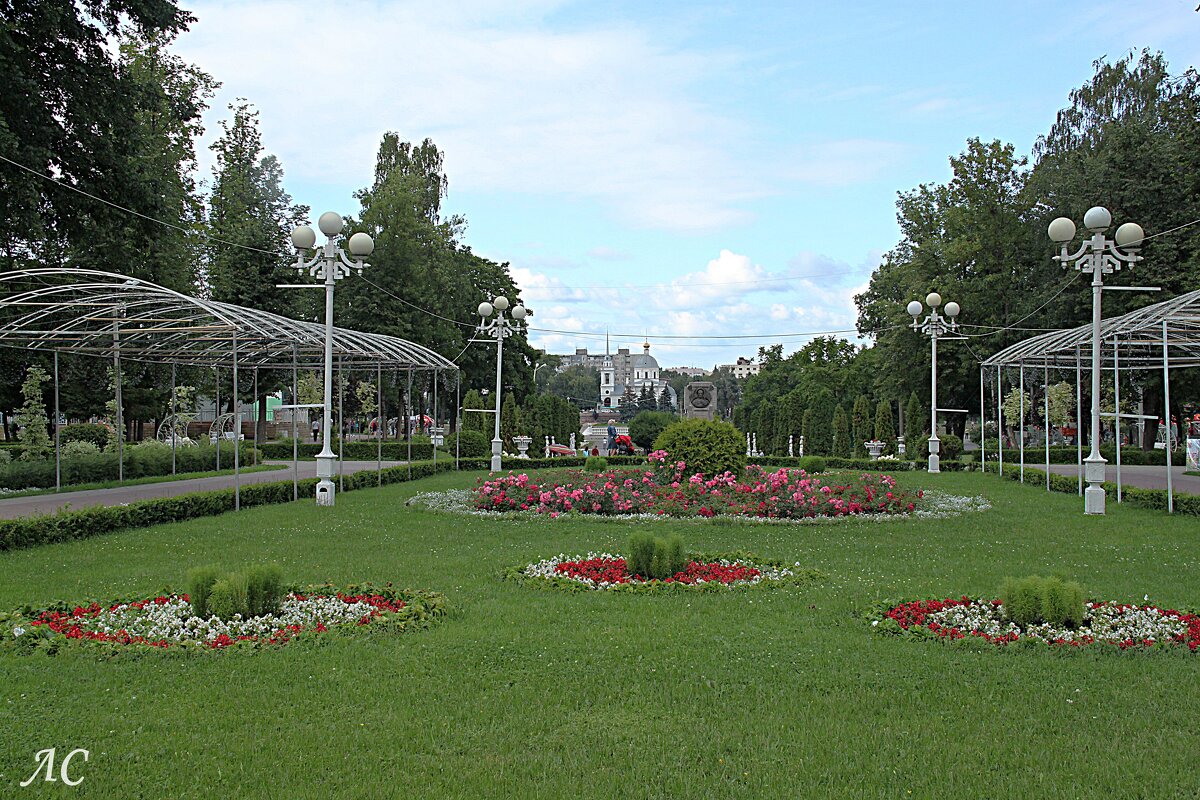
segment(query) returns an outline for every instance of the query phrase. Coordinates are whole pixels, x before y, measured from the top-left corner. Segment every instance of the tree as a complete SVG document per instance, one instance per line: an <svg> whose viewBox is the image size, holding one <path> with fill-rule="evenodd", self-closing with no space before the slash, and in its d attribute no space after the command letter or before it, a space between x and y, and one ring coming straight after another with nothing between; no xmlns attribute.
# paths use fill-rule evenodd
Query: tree
<svg viewBox="0 0 1200 800"><path fill-rule="evenodd" d="M832 426L836 404L832 393L826 389L820 389L814 396L811 404L805 413L805 454L822 455L833 455L834 434Z"/></svg>
<svg viewBox="0 0 1200 800"><path fill-rule="evenodd" d="M17 415L17 423L20 428L18 438L22 447L21 460L34 461L46 459L53 455L54 447L47 430L49 422L47 418L43 394L44 385L48 379L47 373L40 366L32 366L27 369L26 377L21 387L24 403Z"/></svg>
<svg viewBox="0 0 1200 800"><path fill-rule="evenodd" d="M546 392L569 400L580 408L593 407L599 402L600 390L600 376L598 371L593 368L580 365L574 365L552 374L547 381ZM539 371L539 381L544 372L549 368Z"/></svg>
<svg viewBox="0 0 1200 800"><path fill-rule="evenodd" d="M896 436L894 420L890 401L882 400L877 405L874 430L874 438L885 443L885 452L893 452Z"/></svg>
<svg viewBox="0 0 1200 800"><path fill-rule="evenodd" d="M874 437L871 415L870 402L866 395L860 395L856 399L853 406L851 416L851 428L853 440L853 452L856 457L865 457L866 453L864 443Z"/></svg>
<svg viewBox="0 0 1200 800"><path fill-rule="evenodd" d="M921 436L924 429L924 420L925 416L919 399L915 391L910 393L905 412L905 439L909 446L913 446Z"/></svg>
<svg viewBox="0 0 1200 800"><path fill-rule="evenodd" d="M854 448L850 436L850 423L843 406L837 405L832 422L834 435L833 455L848 458L852 457Z"/></svg>
<svg viewBox="0 0 1200 800"><path fill-rule="evenodd" d="M626 422L633 418L640 410L637 401L630 384L626 384L620 402L620 419Z"/></svg>
<svg viewBox="0 0 1200 800"><path fill-rule="evenodd" d="M508 391L502 404L500 421L501 425L501 440L507 444L511 444L513 437L522 433L522 425L521 412L516 400L515 395Z"/></svg>
<svg viewBox="0 0 1200 800"><path fill-rule="evenodd" d="M480 432L491 436L494 430L491 415L482 412L488 408L483 397L478 391L472 389L463 396L462 404L463 410L463 419L462 426L464 430Z"/></svg>
<svg viewBox="0 0 1200 800"><path fill-rule="evenodd" d="M629 435L633 442L640 447L648 450L652 447L655 440L663 430L678 420L674 414L657 411L643 411L631 420L629 428Z"/></svg>
<svg viewBox="0 0 1200 800"><path fill-rule="evenodd" d="M673 413L674 407L668 387L664 387L658 397L656 410L660 412L669 413Z"/></svg>

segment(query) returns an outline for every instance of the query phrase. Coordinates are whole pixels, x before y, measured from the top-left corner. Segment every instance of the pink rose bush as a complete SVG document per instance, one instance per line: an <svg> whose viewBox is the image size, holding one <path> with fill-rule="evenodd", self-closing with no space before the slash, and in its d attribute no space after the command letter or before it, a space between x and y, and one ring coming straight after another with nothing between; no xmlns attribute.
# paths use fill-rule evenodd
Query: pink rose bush
<svg viewBox="0 0 1200 800"><path fill-rule="evenodd" d="M771 471L759 466L748 466L740 476L727 472L710 477L689 472L684 461L672 461L664 450L650 454L651 469L638 472L612 470L599 474L571 472L566 480L541 482L523 473L482 479L475 488L473 502L477 510L497 512L527 511L554 517L567 513L611 516L640 514L677 517L706 517L723 516L789 519L911 513L922 493L911 493L898 489L893 476L867 473L828 481L799 469L781 468Z"/></svg>

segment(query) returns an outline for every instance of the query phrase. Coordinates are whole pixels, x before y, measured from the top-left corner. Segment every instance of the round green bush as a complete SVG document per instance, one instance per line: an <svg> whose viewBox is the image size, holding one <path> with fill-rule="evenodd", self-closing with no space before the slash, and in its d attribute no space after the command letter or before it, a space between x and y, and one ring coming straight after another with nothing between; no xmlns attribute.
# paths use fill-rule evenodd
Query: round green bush
<svg viewBox="0 0 1200 800"><path fill-rule="evenodd" d="M733 425L727 422L692 419L677 422L667 427L654 441L654 449L667 451L671 459L685 461L689 470L710 476L729 471L737 474L745 467L744 438Z"/></svg>
<svg viewBox="0 0 1200 800"><path fill-rule="evenodd" d="M940 447L939 456L941 460L957 460L962 453L963 441L957 436L946 433L939 436ZM906 456L915 461L919 461L928 457L928 436L922 436L913 444L906 444Z"/></svg>
<svg viewBox="0 0 1200 800"><path fill-rule="evenodd" d="M108 429L104 425L89 423L76 423L63 426L59 430L60 445L75 441L84 441L92 443L99 449L103 449L107 444L109 437Z"/></svg>
<svg viewBox="0 0 1200 800"><path fill-rule="evenodd" d="M64 460L88 456L98 455L101 452L99 447L90 440L80 439L76 439L61 444L61 456Z"/></svg>
<svg viewBox="0 0 1200 800"><path fill-rule="evenodd" d="M608 461L602 457L588 457L585 463L584 470L591 472L602 472L608 469Z"/></svg>
<svg viewBox="0 0 1200 800"><path fill-rule="evenodd" d="M665 428L677 421L677 417L673 413L656 411L642 411L633 418L629 425L629 435L633 442L641 448L648 449L652 447L655 441Z"/></svg>
<svg viewBox="0 0 1200 800"><path fill-rule="evenodd" d="M491 444L490 439L486 434L476 431L463 429L458 432L458 445L461 458L475 458L487 456L491 453ZM447 445L453 453L454 443L452 439L448 438Z"/></svg>

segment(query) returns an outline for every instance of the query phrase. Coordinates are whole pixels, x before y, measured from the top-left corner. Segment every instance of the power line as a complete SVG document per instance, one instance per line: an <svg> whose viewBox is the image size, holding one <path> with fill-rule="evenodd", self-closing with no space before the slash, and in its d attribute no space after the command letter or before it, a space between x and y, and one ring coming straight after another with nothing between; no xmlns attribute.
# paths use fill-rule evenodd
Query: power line
<svg viewBox="0 0 1200 800"><path fill-rule="evenodd" d="M831 272L797 275L760 279L737 281L709 282L690 282L683 286L673 287L682 290L694 287L715 286L721 287L725 286L746 285L781 282L813 278L834 277L846 275L859 275L863 273L862 269L856 270L842 270ZM622 285L570 286L565 285L533 287L525 289L526 292L542 292L596 290L623 291L634 289L650 289L670 286L666 281L652 284L626 284Z"/></svg>

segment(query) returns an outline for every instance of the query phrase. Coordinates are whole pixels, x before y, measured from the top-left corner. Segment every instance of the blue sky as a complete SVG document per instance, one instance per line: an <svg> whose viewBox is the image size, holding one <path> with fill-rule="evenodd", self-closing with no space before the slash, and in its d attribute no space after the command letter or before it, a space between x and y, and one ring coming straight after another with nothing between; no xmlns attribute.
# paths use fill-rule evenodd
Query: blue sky
<svg viewBox="0 0 1200 800"><path fill-rule="evenodd" d="M853 329L853 295L864 288L881 254L896 244L895 192L949 178L948 160L973 136L1010 142L1025 154L1076 86L1091 77L1093 60L1145 47L1163 51L1176 74L1200 61L1200 19L1194 0L1153 2L857 3L564 2L557 0L474 0L440 3L287 0L199 0L186 4L198 19L175 50L223 83L211 110L205 144L214 139L227 102L244 96L260 108L265 148L282 159L288 191L314 211L357 212L353 192L370 182L379 137L390 129L411 141L432 138L445 152L450 189L444 208L469 220L464 242L481 255L511 264L528 306L536 310L531 342L552 352L603 350L606 329L615 346L638 346L647 334L662 365L711 367L779 341L789 353L817 332Z"/></svg>

